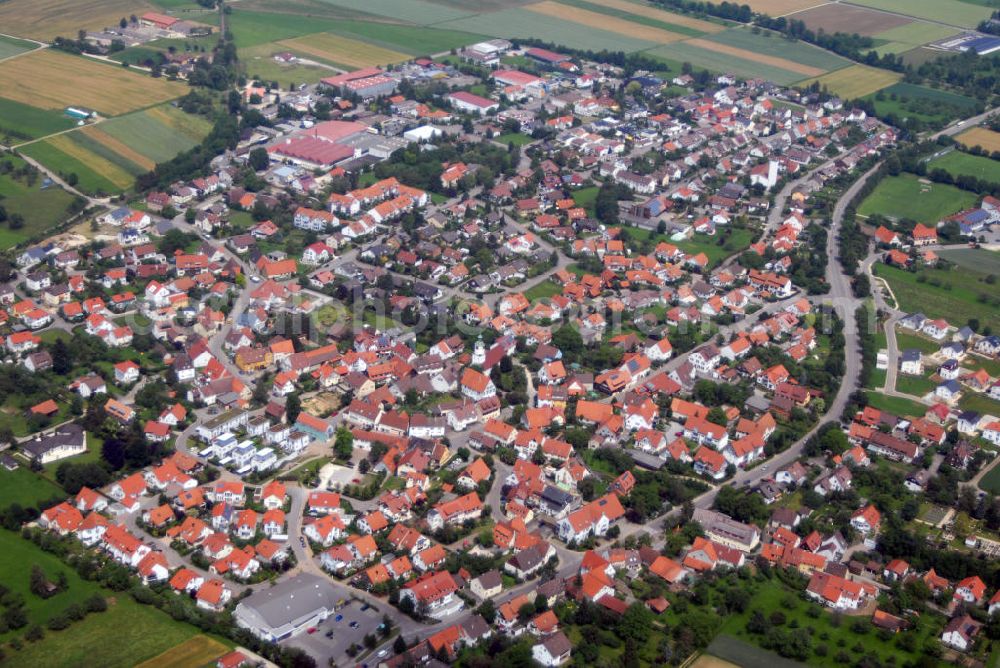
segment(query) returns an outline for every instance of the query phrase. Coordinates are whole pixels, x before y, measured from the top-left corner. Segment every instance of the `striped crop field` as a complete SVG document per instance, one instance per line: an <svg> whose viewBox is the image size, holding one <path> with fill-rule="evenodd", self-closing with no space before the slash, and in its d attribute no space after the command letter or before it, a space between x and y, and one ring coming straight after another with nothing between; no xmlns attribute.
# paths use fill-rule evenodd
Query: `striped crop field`
<svg viewBox="0 0 1000 668"><path fill-rule="evenodd" d="M646 4L641 1L635 2L628 0L598 0L598 4L609 8L655 20L660 22L684 27L704 33L720 32L724 29L723 25L675 13Z"/></svg>
<svg viewBox="0 0 1000 668"><path fill-rule="evenodd" d="M172 158L179 153L195 146L207 135L211 128L210 122L203 117L189 114L171 105L162 105L113 119L88 128L84 131L95 131L98 135L104 135L127 147L144 158L143 164L163 162Z"/></svg>
<svg viewBox="0 0 1000 668"><path fill-rule="evenodd" d="M278 42L280 45L314 58L336 65L342 65L351 68L358 68L402 62L411 59L409 55L360 41L326 33L319 33Z"/></svg>
<svg viewBox="0 0 1000 668"><path fill-rule="evenodd" d="M126 70L121 67L99 62L88 58L45 49L0 63L0 89L4 97L25 104L46 109L62 109L68 106L80 106L94 109L104 115L113 116L178 97L187 91L187 85Z"/></svg>
<svg viewBox="0 0 1000 668"><path fill-rule="evenodd" d="M549 0L544 1L527 7L530 11L565 20L584 26L608 31L658 43L668 43L684 39L687 35L646 25L629 20Z"/></svg>

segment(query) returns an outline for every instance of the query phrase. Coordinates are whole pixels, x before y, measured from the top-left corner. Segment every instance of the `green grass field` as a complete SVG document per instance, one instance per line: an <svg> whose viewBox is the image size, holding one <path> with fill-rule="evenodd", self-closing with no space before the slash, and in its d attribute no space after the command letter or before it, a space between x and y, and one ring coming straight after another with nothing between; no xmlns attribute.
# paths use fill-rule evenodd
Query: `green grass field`
<svg viewBox="0 0 1000 668"><path fill-rule="evenodd" d="M35 43L11 37L0 35L0 59L5 59L16 55L39 47Z"/></svg>
<svg viewBox="0 0 1000 668"><path fill-rule="evenodd" d="M983 476L979 483L979 488L985 491L995 494L1000 494L1000 466L995 466Z"/></svg>
<svg viewBox="0 0 1000 668"><path fill-rule="evenodd" d="M533 140L531 137L518 132L513 133L509 133L501 135L495 138L495 141L502 143L506 145L512 143L517 146L524 146L531 143Z"/></svg>
<svg viewBox="0 0 1000 668"><path fill-rule="evenodd" d="M928 169L938 168L944 169L954 176L970 176L994 182L1000 182L1000 162L987 157L970 155L959 151L952 151L947 154L928 163Z"/></svg>
<svg viewBox="0 0 1000 668"><path fill-rule="evenodd" d="M782 85L794 83L805 78L801 73L719 52L684 42L676 42L651 49L645 53L647 55L665 60L668 66L677 62L690 62L695 68L718 72L731 72L737 76L746 78L761 77Z"/></svg>
<svg viewBox="0 0 1000 668"><path fill-rule="evenodd" d="M916 118L926 122L943 124L956 116L968 114L975 110L976 100L950 92L903 82L898 82L866 97L874 104L879 115L895 114L901 118Z"/></svg>
<svg viewBox="0 0 1000 668"><path fill-rule="evenodd" d="M896 379L896 391L916 397L920 398L933 391L938 384L930 379L927 375L921 376L915 376L899 374Z"/></svg>
<svg viewBox="0 0 1000 668"><path fill-rule="evenodd" d="M157 163L167 161L179 153L195 146L207 135L211 128L211 123L205 117L189 114L174 106L167 104L113 119L99 126L101 131L121 141Z"/></svg>
<svg viewBox="0 0 1000 668"><path fill-rule="evenodd" d="M883 410L898 416L922 416L928 408L919 402L912 401L898 397L884 395L877 391L870 391L865 393L868 399L868 404L880 410Z"/></svg>
<svg viewBox="0 0 1000 668"><path fill-rule="evenodd" d="M984 275L957 267L951 270L931 269L922 269L917 272L911 272L882 264L877 264L873 266L878 276L887 280L896 297L901 310L908 313L920 311L932 318L944 318L954 326L962 327L971 319L977 319L982 325L991 327L993 331L1000 331L1000 308L980 301L980 294L990 299L997 294L995 289L983 281ZM918 282L919 275L926 276L926 282ZM937 286L931 284L932 279L938 282Z"/></svg>
<svg viewBox="0 0 1000 668"><path fill-rule="evenodd" d="M249 78L270 82L278 82L279 86L287 89L294 84L309 83L316 83L322 78L338 74L335 70L320 65L287 64L279 63L272 58L273 54L288 50L283 48L276 44L266 44L239 50L239 58ZM312 60L319 61L317 57L304 54L298 54ZM345 66L340 69L350 69ZM334 62L329 64L337 66Z"/></svg>
<svg viewBox="0 0 1000 668"><path fill-rule="evenodd" d="M44 140L25 146L22 152L40 162L49 168L61 174L75 173L79 179L76 187L83 192L90 194L107 193L105 194L121 192L122 188L117 187L113 182L80 160L66 153Z"/></svg>
<svg viewBox="0 0 1000 668"><path fill-rule="evenodd" d="M525 295L532 303L541 299L546 299L562 293L562 287L554 282L547 280L531 288L524 292Z"/></svg>
<svg viewBox="0 0 1000 668"><path fill-rule="evenodd" d="M25 602L29 623L37 623L44 626L50 617L63 611L70 604L82 602L95 593L102 591L96 583L83 580L75 571L53 555L43 551L32 543L21 538L18 534L0 529L0 580L7 587L23 596ZM30 592L29 585L30 564L40 565L48 578L54 582L60 572L65 573L68 585L67 589L47 599L43 599ZM12 637L21 633L14 631L0 637Z"/></svg>
<svg viewBox="0 0 1000 668"><path fill-rule="evenodd" d="M759 54L791 60L798 64L816 67L829 71L848 66L850 61L801 41L785 39L776 33L765 31L755 34L747 28L739 27L708 36L704 39L728 46L749 50Z"/></svg>
<svg viewBox="0 0 1000 668"><path fill-rule="evenodd" d="M13 471L0 470L0 507L5 508L13 503L20 503L23 507L33 506L38 503L48 501L56 497L62 497L66 494L61 488L31 471L23 460L18 460L21 466Z"/></svg>
<svg viewBox="0 0 1000 668"><path fill-rule="evenodd" d="M407 0L404 4L395 0L319 0L323 3L340 8L382 16L397 21L404 21L420 25L429 25L472 16L472 12L463 10L424 0Z"/></svg>
<svg viewBox="0 0 1000 668"><path fill-rule="evenodd" d="M1000 418L1000 402L997 401L984 394L967 391L959 401L959 406L964 410L969 410L976 411L985 415L991 415Z"/></svg>
<svg viewBox="0 0 1000 668"><path fill-rule="evenodd" d="M694 37L705 35L705 31L676 23L636 14L632 12L600 4L600 0L591 1L585 0L560 0L561 3L631 21L640 24Z"/></svg>
<svg viewBox="0 0 1000 668"><path fill-rule="evenodd" d="M912 349L916 349L928 354L936 352L940 349L940 344L924 337L909 333L903 329L897 328L896 337L897 345L900 350Z"/></svg>
<svg viewBox="0 0 1000 668"><path fill-rule="evenodd" d="M939 256L948 261L975 272L1000 275L1000 251L992 251L981 249L968 248L964 249L943 250L938 252Z"/></svg>
<svg viewBox="0 0 1000 668"><path fill-rule="evenodd" d="M979 4L974 4L957 0L907 0L903 2L899 0L857 0L857 4L950 25L957 25L969 28L975 27L981 21L989 17L992 8Z"/></svg>
<svg viewBox="0 0 1000 668"><path fill-rule="evenodd" d="M379 46L416 56L428 55L442 52L461 47L487 39L490 33L454 29L445 24L432 27L427 27L377 23L360 21L338 21L336 25L330 32L370 43Z"/></svg>
<svg viewBox="0 0 1000 668"><path fill-rule="evenodd" d="M890 29L873 35L873 39L886 41L875 49L879 54L890 53L898 54L931 42L946 38L956 33L954 28L918 21Z"/></svg>
<svg viewBox="0 0 1000 668"><path fill-rule="evenodd" d="M339 22L332 19L292 14L250 11L235 8L227 19L227 29L232 32L237 46L241 48L259 45L332 29L336 27Z"/></svg>
<svg viewBox="0 0 1000 668"><path fill-rule="evenodd" d="M898 640L874 643L874 628L867 637L853 631L849 622L834 623L832 614L815 603L801 600L801 593L788 588L775 579L761 583L755 582L748 586L754 592L745 613L729 614L723 621L720 635L727 635L751 644L759 643L761 636L748 633L746 626L752 614L758 611L767 617L776 612L781 612L789 625L795 622L798 630L786 628L787 633L809 633L808 629L812 629L811 652L806 665L839 668L848 662L836 658L841 648L851 656L851 665L867 654L876 655L881 663L903 665L919 657L925 642L936 642L936 636L945 622L942 616L926 613L920 617L915 628L905 632L918 636L911 652L907 651ZM774 666L778 663L745 662L741 660L738 665L753 666ZM825 653L815 651L821 643L828 649ZM818 617L806 613L808 609L819 610Z"/></svg>
<svg viewBox="0 0 1000 668"><path fill-rule="evenodd" d="M527 38L531 37L573 48L630 52L649 49L658 45L654 42L628 37L605 30L601 30L522 8L510 8L495 12L482 14L436 24L436 28L444 28L494 36L508 39Z"/></svg>
<svg viewBox="0 0 1000 668"><path fill-rule="evenodd" d="M857 212L864 216L879 214L895 219L910 219L918 222L935 224L947 216L973 205L978 198L973 194L948 185L932 183L923 183L919 177L911 174L904 174L897 176L884 178L872 193L864 200Z"/></svg>
<svg viewBox="0 0 1000 668"><path fill-rule="evenodd" d="M25 181L16 180L7 175L0 175L0 193L2 204L9 214L18 213L24 217L24 227L17 230L10 229L5 225L0 226L0 249L8 249L21 242L33 237L62 222L67 218L67 210L75 197L58 186L41 187L44 176L40 175L35 185L29 187ZM6 155L1 159L12 162L17 167L23 165L23 160L17 156Z"/></svg>
<svg viewBox="0 0 1000 668"><path fill-rule="evenodd" d="M596 185L576 190L572 192L572 198L578 206L585 208L590 216L594 216L594 209L599 189Z"/></svg>
<svg viewBox="0 0 1000 668"><path fill-rule="evenodd" d="M7 135L11 135L11 144L16 144L29 139L34 139L72 128L76 124L73 120L61 112L37 108L0 96L0 139Z"/></svg>

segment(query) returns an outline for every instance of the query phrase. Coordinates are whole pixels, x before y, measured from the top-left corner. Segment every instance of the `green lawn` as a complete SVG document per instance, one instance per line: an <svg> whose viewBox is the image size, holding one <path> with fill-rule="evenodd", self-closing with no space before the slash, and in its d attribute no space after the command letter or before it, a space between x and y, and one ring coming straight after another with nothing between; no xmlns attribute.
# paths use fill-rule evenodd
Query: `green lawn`
<svg viewBox="0 0 1000 668"><path fill-rule="evenodd" d="M517 146L524 146L531 143L533 140L531 137L518 132L513 133L507 133L495 138L495 141L502 143L506 145L512 143Z"/></svg>
<svg viewBox="0 0 1000 668"><path fill-rule="evenodd" d="M986 274L1000 274L1000 251L993 251L980 248L965 248L961 249L944 250L937 252L941 258L975 272Z"/></svg>
<svg viewBox="0 0 1000 668"><path fill-rule="evenodd" d="M903 374L898 374L896 380L896 391L916 397L922 397L936 388L937 383L929 379L926 375L922 376L915 376Z"/></svg>
<svg viewBox="0 0 1000 668"><path fill-rule="evenodd" d="M981 489L995 494L1000 493L1000 465L993 468L983 476L979 483L980 490Z"/></svg>
<svg viewBox="0 0 1000 668"><path fill-rule="evenodd" d="M678 247L686 253L694 255L704 252L710 261L709 268L713 268L730 256L741 252L747 248L753 241L755 233L750 230L742 228L732 228L731 236L725 237L725 228L721 228L715 236L696 234L690 239L675 243ZM722 239L726 240L720 245Z"/></svg>
<svg viewBox="0 0 1000 668"><path fill-rule="evenodd" d="M525 295L532 303L541 299L550 298L563 292L561 286L547 279L524 292Z"/></svg>
<svg viewBox="0 0 1000 668"><path fill-rule="evenodd" d="M947 171L954 176L970 176L994 182L1000 182L1000 162L987 157L971 155L957 150L953 150L947 154L928 163L928 169L940 168Z"/></svg>
<svg viewBox="0 0 1000 668"><path fill-rule="evenodd" d="M926 413L927 407L921 403L897 397L887 396L875 391L870 391L865 393L868 399L868 403L875 408L889 412L898 416L921 416Z"/></svg>
<svg viewBox="0 0 1000 668"><path fill-rule="evenodd" d="M13 179L10 175L0 175L0 200L9 215L16 213L24 216L24 226L18 230L9 229L8 224L0 228L0 249L8 249L19 243L42 233L65 220L68 216L68 208L75 197L54 184L42 189L44 175L39 174L37 181L31 187L26 181ZM16 169L26 164L21 158L9 154L3 156L1 160L11 162Z"/></svg>
<svg viewBox="0 0 1000 668"><path fill-rule="evenodd" d="M925 337L909 333L897 327L896 338L897 345L900 351L908 349L917 349L924 353L933 353L939 350L941 344Z"/></svg>
<svg viewBox="0 0 1000 668"><path fill-rule="evenodd" d="M627 227L623 228L631 239L638 241L651 243L655 245L662 241L672 243L686 253L692 255L703 253L709 258L709 268L713 268L730 256L739 253L749 247L755 236L755 232L746 228L726 227L719 227L715 235L695 234L689 239L678 241L671 241L668 236L646 228Z"/></svg>
<svg viewBox="0 0 1000 668"><path fill-rule="evenodd" d="M880 214L893 219L908 219L924 223L935 224L947 216L972 206L977 200L976 195L948 185L924 182L916 176L909 173L884 178L870 195L864 200L857 212L864 216Z"/></svg>
<svg viewBox="0 0 1000 668"><path fill-rule="evenodd" d="M10 143L15 144L27 140L41 137L74 127L75 121L59 111L41 109L12 100L0 97L0 139L8 134L12 136Z"/></svg>
<svg viewBox="0 0 1000 668"><path fill-rule="evenodd" d="M890 663L904 665L920 657L922 648L927 641L936 642L936 636L944 622L944 617L927 612L920 617L915 628L903 633L917 635L912 653L903 649L900 637L886 642L878 639L867 618L859 618L865 625L865 634L860 634L852 629L854 619L846 617L836 624L831 613L814 602L802 600L800 592L791 590L776 579L737 585L754 591L746 612L728 615L723 622L720 634L727 635L755 645L761 641L762 636L749 633L746 628L752 613L759 612L768 617L779 611L787 622L781 627L787 633L811 635L811 652L806 665L839 668L849 663L837 656L841 650L850 655L850 665L854 665L863 655L874 654L883 665ZM826 652L817 652L819 645L825 645Z"/></svg>
<svg viewBox="0 0 1000 668"><path fill-rule="evenodd" d="M997 302L997 294L995 287L984 282L985 276L957 266L949 270L935 269L922 269L912 272L882 264L875 264L873 270L888 282L899 304L900 310L910 313L919 311L932 318L944 318L953 326L963 327L970 319L977 319L982 325L991 327L993 331L1000 331L1000 306Z"/></svg>
<svg viewBox="0 0 1000 668"><path fill-rule="evenodd" d="M587 212L589 216L594 216L596 199L600 188L596 186L592 186L572 191L572 198L578 206L583 207Z"/></svg>
<svg viewBox="0 0 1000 668"><path fill-rule="evenodd" d="M1000 402L997 401L984 394L966 390L959 402L959 406L964 410L971 410L976 411L982 414L987 414L1000 417Z"/></svg>
<svg viewBox="0 0 1000 668"><path fill-rule="evenodd" d="M24 507L34 506L39 503L47 502L57 497L64 497L65 493L60 487L31 471L25 461L18 458L18 463L22 465L13 471L0 468L0 508L5 508L14 503L19 503Z"/></svg>

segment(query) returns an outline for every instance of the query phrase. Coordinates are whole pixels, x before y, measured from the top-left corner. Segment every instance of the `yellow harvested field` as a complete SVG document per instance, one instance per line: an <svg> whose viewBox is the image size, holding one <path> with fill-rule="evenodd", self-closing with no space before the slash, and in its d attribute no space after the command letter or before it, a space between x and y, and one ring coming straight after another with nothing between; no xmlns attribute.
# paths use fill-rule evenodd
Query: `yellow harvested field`
<svg viewBox="0 0 1000 668"><path fill-rule="evenodd" d="M534 12L585 26L656 43L668 43L686 39L686 35L648 26L632 21L564 4L550 0L546 0L537 4L531 5L524 8Z"/></svg>
<svg viewBox="0 0 1000 668"><path fill-rule="evenodd" d="M745 49L725 45L717 42L697 38L688 40L684 42L707 50L734 56L749 61L756 62L813 77L821 75L826 71L820 68L805 65L779 57L761 54Z"/></svg>
<svg viewBox="0 0 1000 668"><path fill-rule="evenodd" d="M411 56L360 41L326 33L318 33L282 41L277 43L295 51L334 63L357 68L401 62L408 60Z"/></svg>
<svg viewBox="0 0 1000 668"><path fill-rule="evenodd" d="M674 13L639 2L632 2L628 0L600 0L599 4L614 9L672 24L686 27L706 33L715 33L723 31L726 26Z"/></svg>
<svg viewBox="0 0 1000 668"><path fill-rule="evenodd" d="M903 74L861 65L853 65L798 84L804 87L818 81L821 87L825 87L833 94L845 99L854 99L873 93L897 82L902 78Z"/></svg>
<svg viewBox="0 0 1000 668"><path fill-rule="evenodd" d="M1000 151L1000 133L983 127L975 127L955 137L957 141L968 147L980 146L985 150L991 153L995 151Z"/></svg>
<svg viewBox="0 0 1000 668"><path fill-rule="evenodd" d="M141 154L128 145L116 138L109 135L100 129L99 125L93 125L82 129L81 132L93 139L117 154L148 171L154 169L156 165L155 161Z"/></svg>
<svg viewBox="0 0 1000 668"><path fill-rule="evenodd" d="M48 144L69 156L75 158L106 178L116 186L124 189L132 186L135 181L134 177L119 166L99 155L74 142L68 134L62 134L43 140Z"/></svg>
<svg viewBox="0 0 1000 668"><path fill-rule="evenodd" d="M78 31L82 29L95 30L118 24L119 19L134 14L138 15L156 8L144 0L6 0L0 3L0 29L3 33L49 41L58 36L76 39Z"/></svg>
<svg viewBox="0 0 1000 668"><path fill-rule="evenodd" d="M68 106L80 106L93 109L104 115L117 115L179 97L189 89L184 84L125 70L121 67L99 62L83 57L46 49L0 64L0 89L4 97L36 107L60 110Z"/></svg>
<svg viewBox="0 0 1000 668"><path fill-rule="evenodd" d="M756 12L767 14L773 17L777 17L826 4L826 0L740 0L739 4L747 4Z"/></svg>
<svg viewBox="0 0 1000 668"><path fill-rule="evenodd" d="M137 668L198 668L209 664L214 665L216 659L226 654L230 651L227 646L216 640L204 635L197 635L155 657L137 665Z"/></svg>

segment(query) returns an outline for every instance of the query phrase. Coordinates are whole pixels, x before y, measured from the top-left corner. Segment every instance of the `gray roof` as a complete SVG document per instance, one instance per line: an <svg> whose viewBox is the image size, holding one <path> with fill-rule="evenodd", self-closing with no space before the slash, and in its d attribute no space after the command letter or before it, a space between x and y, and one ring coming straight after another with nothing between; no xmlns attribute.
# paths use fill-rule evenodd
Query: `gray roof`
<svg viewBox="0 0 1000 668"><path fill-rule="evenodd" d="M246 622L254 628L271 630L273 635L278 636L291 630L298 621L312 617L320 609L333 610L337 599L337 592L327 580L313 574L303 573L260 591L243 600L237 607L236 616Z"/></svg>
<svg viewBox="0 0 1000 668"><path fill-rule="evenodd" d="M35 439L21 443L20 447L34 458L40 458L53 449L69 445L81 445L84 441L84 432L81 426L72 422L59 427L51 432Z"/></svg>

